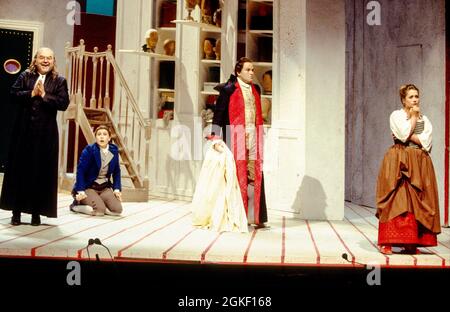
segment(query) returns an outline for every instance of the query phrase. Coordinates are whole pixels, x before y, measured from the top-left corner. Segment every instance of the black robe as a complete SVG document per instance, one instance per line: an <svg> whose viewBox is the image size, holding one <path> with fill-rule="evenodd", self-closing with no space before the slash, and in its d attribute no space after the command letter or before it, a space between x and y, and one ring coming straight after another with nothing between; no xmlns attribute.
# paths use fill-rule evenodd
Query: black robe
<svg viewBox="0 0 450 312"><path fill-rule="evenodd" d="M22 72L11 88L12 104L18 106L18 115L12 133L11 145L5 171L0 202L0 209L43 215L49 217L57 217L58 156L59 152L59 138L56 118L58 110L63 111L67 109L69 102L67 83L64 77L58 76L53 77L52 72L46 75L44 86L46 94L44 98L37 96L32 98L31 93L38 77L37 73L27 70Z"/></svg>

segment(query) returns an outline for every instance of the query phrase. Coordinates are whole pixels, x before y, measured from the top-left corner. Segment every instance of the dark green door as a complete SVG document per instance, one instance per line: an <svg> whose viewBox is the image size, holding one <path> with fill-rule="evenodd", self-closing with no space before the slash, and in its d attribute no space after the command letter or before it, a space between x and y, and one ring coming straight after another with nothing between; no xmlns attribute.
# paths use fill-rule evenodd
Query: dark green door
<svg viewBox="0 0 450 312"><path fill-rule="evenodd" d="M17 108L11 103L9 93L10 88L20 73L28 67L32 60L33 40L33 32L15 30L0 28L0 117L0 172L4 172L7 162L9 146L14 134L12 130L15 120L17 112Z"/></svg>

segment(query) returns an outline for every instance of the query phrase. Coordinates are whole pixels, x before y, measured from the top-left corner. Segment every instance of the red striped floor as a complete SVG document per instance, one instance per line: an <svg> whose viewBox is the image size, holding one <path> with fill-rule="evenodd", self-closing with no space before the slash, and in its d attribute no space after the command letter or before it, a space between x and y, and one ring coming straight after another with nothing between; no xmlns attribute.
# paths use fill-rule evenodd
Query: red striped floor
<svg viewBox="0 0 450 312"><path fill-rule="evenodd" d="M14 227L9 224L11 214L7 211L0 211L0 256L15 257L94 259L96 254L102 259L109 260L110 256L106 248L95 244L86 249L88 239L99 238L103 244L109 248L112 257L117 261L138 261L216 263L228 264L310 266L348 266L371 263L383 266L402 267L427 267L450 268L450 229L444 228L443 233L438 236L439 242L437 247L421 248L422 255L409 255L397 254L386 256L377 251L377 220L372 209L355 205L350 203L345 203L345 218L341 221L312 221L298 220L269 214L269 229L251 230L248 234L224 232L220 233L191 227L190 203L179 201L167 201L155 199L145 203L124 203L124 214L119 217L106 216L96 217L78 214L70 212L68 207L72 200L69 195L59 194L59 217L55 219L42 218L43 225L36 227L26 224ZM30 216L24 214L21 220L25 223L30 222ZM345 252L348 256L348 262L341 257Z"/></svg>

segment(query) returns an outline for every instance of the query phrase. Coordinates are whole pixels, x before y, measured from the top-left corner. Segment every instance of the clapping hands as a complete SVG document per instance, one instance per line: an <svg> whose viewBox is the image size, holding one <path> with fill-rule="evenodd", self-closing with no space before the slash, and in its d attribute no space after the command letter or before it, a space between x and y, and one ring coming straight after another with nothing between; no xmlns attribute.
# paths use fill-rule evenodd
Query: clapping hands
<svg viewBox="0 0 450 312"><path fill-rule="evenodd" d="M39 96L43 98L45 95L45 90L44 85L41 79L38 79L38 80L35 85L32 91L31 95L32 97Z"/></svg>

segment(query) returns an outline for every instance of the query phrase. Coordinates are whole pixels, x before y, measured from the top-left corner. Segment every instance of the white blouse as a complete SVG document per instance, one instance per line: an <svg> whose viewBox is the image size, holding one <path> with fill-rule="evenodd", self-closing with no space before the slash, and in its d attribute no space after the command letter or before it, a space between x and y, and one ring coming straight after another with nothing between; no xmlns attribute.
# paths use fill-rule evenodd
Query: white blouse
<svg viewBox="0 0 450 312"><path fill-rule="evenodd" d="M391 113L390 118L390 126L391 130L395 137L403 142L406 142L411 132L411 122L407 117L407 113L402 108ZM422 133L417 135L420 142L423 148L428 152L431 150L432 144L432 127L431 123L428 118L424 115L422 115L421 118L424 122L424 129Z"/></svg>

